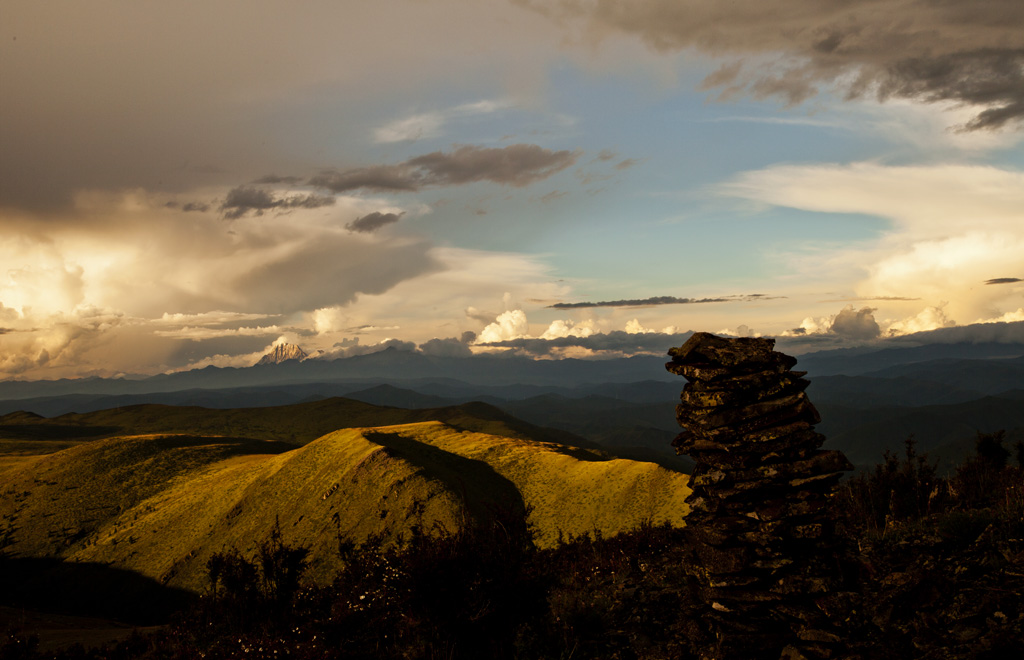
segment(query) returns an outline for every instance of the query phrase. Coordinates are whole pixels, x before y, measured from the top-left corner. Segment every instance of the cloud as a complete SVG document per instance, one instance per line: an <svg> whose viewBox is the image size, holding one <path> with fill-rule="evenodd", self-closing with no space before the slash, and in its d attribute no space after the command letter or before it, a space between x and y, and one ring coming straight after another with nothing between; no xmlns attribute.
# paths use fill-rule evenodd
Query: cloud
<svg viewBox="0 0 1024 660"><path fill-rule="evenodd" d="M670 296L662 296L643 299L631 299L596 302L581 302L571 303L561 302L549 305L549 308L558 309L573 309L607 307L627 307L682 304L693 304L750 301L762 299L772 299L764 294L751 294L747 295L735 295L712 298L682 298Z"/></svg>
<svg viewBox="0 0 1024 660"><path fill-rule="evenodd" d="M1024 344L1024 320L1007 322L994 319L990 322L944 328L896 337L886 341L913 344L985 343ZM1016 312L1010 314L1016 317ZM1024 316L1024 311L1019 312Z"/></svg>
<svg viewBox="0 0 1024 660"><path fill-rule="evenodd" d="M333 360L371 354L390 349L407 352L414 352L417 348L415 343L393 338L389 338L376 343L363 345L359 343L359 338L355 337L350 340L336 343L334 349L317 355L312 359L323 360Z"/></svg>
<svg viewBox="0 0 1024 660"><path fill-rule="evenodd" d="M480 331L495 321L502 312L517 309L516 300L527 300L536 296L551 299L563 298L568 293L568 285L558 279L547 259L542 256L447 247L436 247L429 253L443 266L432 273L402 282L382 295L360 295L357 301L346 308L349 318L344 325L381 324L382 320L402 327L403 337L414 338L421 342L436 336L458 336L465 331ZM509 292L504 300L495 301L495 292ZM378 339L382 333L374 331L373 336Z"/></svg>
<svg viewBox="0 0 1024 660"><path fill-rule="evenodd" d="M851 305L840 311L833 320L829 331L845 339L860 340L872 339L881 335L881 330L873 315L875 309L866 307L856 310Z"/></svg>
<svg viewBox="0 0 1024 660"><path fill-rule="evenodd" d="M627 334L655 333L659 332L657 330L645 327L643 325L636 317L626 322L624 330ZM678 333L678 330L676 326L668 326L659 331L662 334L674 335Z"/></svg>
<svg viewBox="0 0 1024 660"><path fill-rule="evenodd" d="M155 336L183 339L198 341L227 337L264 336L282 333L283 328L276 326L243 327L237 328L216 328L187 326L171 330L157 330L153 332Z"/></svg>
<svg viewBox="0 0 1024 660"><path fill-rule="evenodd" d="M428 356L449 358L458 357L472 357L473 353L469 346L475 338L475 333L469 333L461 338L447 338L443 339L435 338L423 343L419 345L419 351Z"/></svg>
<svg viewBox="0 0 1024 660"><path fill-rule="evenodd" d="M944 313L944 304L927 307L916 314L900 320L883 322L885 326L884 330L873 314L878 310L867 306L856 310L853 305L846 306L836 314L821 318L806 317L799 327L782 333L781 337L815 340L835 339L837 347L847 342L861 343L881 338L891 339L956 326L955 322Z"/></svg>
<svg viewBox="0 0 1024 660"><path fill-rule="evenodd" d="M495 321L486 326L477 336L476 344L489 344L526 337L529 333L528 322L525 312L517 309L504 312L497 317Z"/></svg>
<svg viewBox="0 0 1024 660"><path fill-rule="evenodd" d="M653 330L644 327L636 317L625 324L625 332L629 334L637 334L653 332Z"/></svg>
<svg viewBox="0 0 1024 660"><path fill-rule="evenodd" d="M191 314L165 312L160 318L152 320L153 324L164 325L220 326L270 318L281 315L275 315L234 312L228 312L221 310L214 310L207 312Z"/></svg>
<svg viewBox="0 0 1024 660"><path fill-rule="evenodd" d="M568 192L555 190L545 194L539 198L542 203L548 203L559 199L565 197L569 194Z"/></svg>
<svg viewBox="0 0 1024 660"><path fill-rule="evenodd" d="M358 218L347 224L345 226L349 231L367 233L372 233L389 224L397 222L405 213L388 213L374 212Z"/></svg>
<svg viewBox="0 0 1024 660"><path fill-rule="evenodd" d="M318 334L324 334L341 331L349 325L348 315L342 306L333 306L316 309L311 314L311 320L314 331Z"/></svg>
<svg viewBox="0 0 1024 660"><path fill-rule="evenodd" d="M781 333L781 337L808 337L816 335L828 335L843 340L862 341L878 338L881 334L881 328L873 316L876 309L868 307L857 309L852 305L848 305L835 314L820 318L808 317L804 319L799 327Z"/></svg>
<svg viewBox="0 0 1024 660"><path fill-rule="evenodd" d="M251 211L260 216L265 211L273 209L294 209L298 208L311 209L334 205L336 201L334 197L311 194L277 197L271 192L264 189L251 186L239 186L229 191L220 209L228 219L238 219Z"/></svg>
<svg viewBox="0 0 1024 660"><path fill-rule="evenodd" d="M1014 305L1015 287L977 286L998 272L1013 272L1020 267L1020 254L1024 253L1024 172L977 165L888 166L880 163L863 162L846 165L785 165L744 173L720 188L722 192L765 203L821 213L863 214L887 219L889 226L876 240L841 246L825 259L802 263L821 263L820 271L801 273L806 278L828 278L836 263L847 264L857 281L854 287L855 298L872 299L920 298L932 306L948 300L945 315L961 322L994 316L998 310Z"/></svg>
<svg viewBox="0 0 1024 660"><path fill-rule="evenodd" d="M21 314L15 309L7 307L0 301L0 322L6 322L8 323L13 322L21 318Z"/></svg>
<svg viewBox="0 0 1024 660"><path fill-rule="evenodd" d="M541 339L555 339L567 337L586 337L596 333L593 320L586 320L580 323L576 323L570 320L554 320L541 336Z"/></svg>
<svg viewBox="0 0 1024 660"><path fill-rule="evenodd" d="M573 165L581 155L581 151L551 151L534 144L516 144L501 148L491 148L466 145L447 153L438 151L418 156L396 165L381 165L341 171L325 171L308 180L309 185L339 193L363 189L387 192L402 192L417 191L426 187L460 185L484 181L520 187L545 179Z"/></svg>
<svg viewBox="0 0 1024 660"><path fill-rule="evenodd" d="M219 353L203 357L189 362L183 365L167 369L165 373L174 373L206 368L211 366L221 368L246 368L252 366L273 349L274 344L246 353Z"/></svg>
<svg viewBox="0 0 1024 660"><path fill-rule="evenodd" d="M1019 265L1019 256L1024 250L1024 234L1018 229L1016 233L970 230L966 233L942 239L913 241L909 246L881 255L868 268L868 279L857 286L860 290L884 293L892 291L909 291L929 301L948 300L947 315L962 321L990 315L991 310L1003 306L1011 300L1016 290L1012 287L976 287L977 282L994 269L1012 268Z"/></svg>
<svg viewBox="0 0 1024 660"><path fill-rule="evenodd" d="M537 357L577 357L592 358L649 354L664 354L668 347L684 341L691 333L678 333L675 327L671 326L660 332L643 328L636 319L626 323L627 331L599 332L593 319L578 322L560 319L553 320L539 337L530 336L526 314L522 310L514 309L502 313L477 336L474 345L480 347L513 349L518 352Z"/></svg>
<svg viewBox="0 0 1024 660"><path fill-rule="evenodd" d="M947 164L907 166L892 166L874 162L858 162L846 165L780 165L741 174L718 188L724 194L776 205L820 212L869 214L894 220L903 228L913 229L918 236L942 237L954 232L962 232L966 222L982 220L987 230L1012 229L1019 226L1024 207L1024 172L988 166Z"/></svg>
<svg viewBox="0 0 1024 660"><path fill-rule="evenodd" d="M362 148L374 125L366 126L366 108L395 107L395 89L417 99L438 97L436 91L458 77L462 89L505 87L530 99L545 79L550 57L557 56L560 38L556 26L503 0L470 3L460 0L402 3L400 12L387 3L342 3L313 0L300 13L278 4L256 6L237 0L185 7L175 3L141 6L121 0L112 3L122 20L111 24L108 13L73 4L57 14L35 3L4 4L4 24L11 26L0 44L0 154L0 206L53 210L69 202L73 191L84 188L115 190L137 187L175 192L202 186L230 185L307 160L301 150L332 152ZM225 25L233 25L229 47L224 40ZM268 43L277 44L268 56Z"/></svg>
<svg viewBox="0 0 1024 660"><path fill-rule="evenodd" d="M994 318L976 321L976 323L984 324L999 323L1008 323L1024 321L1024 308L1019 308L1014 311L1007 312L998 317Z"/></svg>
<svg viewBox="0 0 1024 660"><path fill-rule="evenodd" d="M442 133L441 129L446 119L443 113L436 112L413 115L400 120L396 120L378 128L374 129L374 141L380 143L389 143L405 141L414 141L438 137Z"/></svg>
<svg viewBox="0 0 1024 660"><path fill-rule="evenodd" d="M470 146L463 146L448 154L438 151L411 159L407 163L423 171L427 185L444 185L461 184L484 180L521 187L546 178L574 164L580 155L579 151L550 151L533 144L518 144L500 148L485 148Z"/></svg>
<svg viewBox="0 0 1024 660"><path fill-rule="evenodd" d="M608 357L642 355L664 355L670 347L681 345L691 336L692 332L672 334L656 333L629 333L622 331L613 331L606 333L595 333L584 336L571 335L550 339L523 337L486 343L489 347L512 349L534 357L561 356L566 349L573 348L587 349L589 357Z"/></svg>
<svg viewBox="0 0 1024 660"><path fill-rule="evenodd" d="M742 324L733 329L727 328L719 330L717 334L725 336L738 337L760 337L761 333L756 332L748 326L744 324Z"/></svg>
<svg viewBox="0 0 1024 660"><path fill-rule="evenodd" d="M997 278L986 280L984 283L987 285L992 285L1014 283L1020 282L1024 281L1020 278L1012 277L1004 277L1002 278Z"/></svg>
<svg viewBox="0 0 1024 660"><path fill-rule="evenodd" d="M434 246L420 238L353 234L318 212L298 207L285 218L271 213L228 224L213 214L196 214L165 206L165 199L136 192L121 195L86 195L68 216L51 219L41 233L34 224L8 227L0 247L4 276L0 281L0 326L18 331L3 334L0 350L5 356L0 376L21 373L33 377L56 377L129 372L151 373L208 357L214 345L217 353L230 354L232 346L247 353L256 347L246 342L306 321L306 333L316 328L313 311L350 305L360 295L382 295L403 281L439 273L449 266L434 255ZM353 218L365 214L367 205L381 202L341 197L338 212ZM346 321L341 329L364 321L360 318Z"/></svg>
<svg viewBox="0 0 1024 660"><path fill-rule="evenodd" d="M478 102L463 104L439 111L415 114L393 121L374 129L374 141L380 143L408 142L439 137L443 132L444 125L453 119L477 115L490 114L512 106L511 102L504 100L483 100Z"/></svg>
<svg viewBox="0 0 1024 660"><path fill-rule="evenodd" d="M302 177L292 176L282 176L271 174L259 178L253 181L254 184L261 185L272 185L279 184L294 185L298 184L302 181Z"/></svg>
<svg viewBox="0 0 1024 660"><path fill-rule="evenodd" d="M897 336L929 331L941 328L956 326L955 322L947 317L943 310L944 305L926 308L916 315L890 324L885 331L886 336Z"/></svg>
<svg viewBox="0 0 1024 660"><path fill-rule="evenodd" d="M873 301L896 302L907 302L920 300L920 298L913 297L891 296L874 296L870 297L850 297L829 299L820 301L825 303L832 302L868 302Z"/></svg>
<svg viewBox="0 0 1024 660"><path fill-rule="evenodd" d="M725 60L720 68L705 78L702 88L720 90L719 99L729 99L745 93L756 98L777 97L792 106L832 88L848 100L866 97L973 106L976 114L963 126L968 130L995 129L1024 119L1024 35L1018 27L1024 23L1024 6L1014 0L979 0L970 3L891 0L882 7L874 0L852 0L838 4L807 0L743 0L726 4L696 0L600 0L596 2L516 0L566 24L581 20L595 39L614 32L636 35L657 51L674 52L694 49Z"/></svg>

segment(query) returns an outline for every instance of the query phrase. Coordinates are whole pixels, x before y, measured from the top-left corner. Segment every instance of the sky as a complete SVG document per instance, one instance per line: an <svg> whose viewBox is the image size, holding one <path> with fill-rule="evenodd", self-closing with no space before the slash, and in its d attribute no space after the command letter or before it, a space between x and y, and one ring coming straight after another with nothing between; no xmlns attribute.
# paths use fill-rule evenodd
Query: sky
<svg viewBox="0 0 1024 660"><path fill-rule="evenodd" d="M0 380L159 373L206 366L248 366L277 343L295 343L310 353L336 358L395 346L443 356L508 349L539 357L605 357L664 351L686 330L785 337L796 350L864 344L939 328L1024 320L1024 3L1014 0L396 0L157 2L4 0L0 7Z"/></svg>

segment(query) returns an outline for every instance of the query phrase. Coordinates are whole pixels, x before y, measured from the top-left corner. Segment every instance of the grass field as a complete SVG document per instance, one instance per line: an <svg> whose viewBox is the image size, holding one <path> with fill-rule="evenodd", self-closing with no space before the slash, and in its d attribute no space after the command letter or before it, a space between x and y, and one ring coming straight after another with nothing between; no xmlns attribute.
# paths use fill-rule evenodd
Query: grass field
<svg viewBox="0 0 1024 660"><path fill-rule="evenodd" d="M521 516L533 527L538 544L550 546L560 537L598 532L607 536L647 521L681 524L686 511L687 476L652 464L625 460L529 437L530 427L486 407L442 409L449 422L419 420L431 411L410 411L337 400L276 409L220 410L143 406L55 418L0 418L0 550L15 558L56 558L129 570L168 586L200 591L206 584L205 564L212 554L233 547L250 556L276 525L287 544L309 546L312 579L328 580L340 566L339 542L361 542L372 536L399 543L415 527L430 533L488 521L497 514ZM379 424L393 418L412 418L411 423ZM357 421L373 421L373 426L353 427ZM336 426L312 439L313 433ZM109 434L131 430L133 435Z"/></svg>

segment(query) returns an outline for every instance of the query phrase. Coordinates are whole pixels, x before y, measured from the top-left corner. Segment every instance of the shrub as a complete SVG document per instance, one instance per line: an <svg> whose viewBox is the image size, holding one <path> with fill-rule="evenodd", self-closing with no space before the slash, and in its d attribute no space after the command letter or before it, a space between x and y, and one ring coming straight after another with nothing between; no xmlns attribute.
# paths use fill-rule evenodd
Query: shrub
<svg viewBox="0 0 1024 660"><path fill-rule="evenodd" d="M928 461L927 454L916 454L916 440L911 435L905 442L904 458L887 450L882 463L876 465L873 470L850 479L839 491L835 499L836 516L853 529L884 532L888 526L894 523L911 521L941 509L945 502L945 483L936 473L936 466Z"/></svg>
<svg viewBox="0 0 1024 660"><path fill-rule="evenodd" d="M254 560L247 559L234 547L211 556L206 565L210 586L200 609L200 617L207 627L222 627L232 631L245 630L255 626L281 626L291 620L291 607L299 590L302 575L306 567L308 548L287 546L282 539L279 526L277 522L268 537L260 544Z"/></svg>
<svg viewBox="0 0 1024 660"><path fill-rule="evenodd" d="M306 547L292 547L283 543L279 525L276 521L269 537L261 543L258 553L259 563L261 571L263 595L267 598L282 605L287 605L292 601L300 586L301 578L307 566L306 559L310 550Z"/></svg>
<svg viewBox="0 0 1024 660"><path fill-rule="evenodd" d="M518 635L533 617L544 610L544 588L528 567L534 550L531 533L520 512L495 512L492 519L453 533L438 529L431 535L416 528L404 546L385 548L373 542L348 552L348 560L332 589L335 594L330 623L333 634L352 657L510 657Z"/></svg>
<svg viewBox="0 0 1024 660"><path fill-rule="evenodd" d="M1021 470L1008 467L1009 451L1002 445L1006 432L1001 430L993 433L978 433L976 441L976 453L959 466L949 483L950 493L955 498L957 507L963 509L991 507L1001 507L1007 504L1012 497L1013 490L1020 485Z"/></svg>

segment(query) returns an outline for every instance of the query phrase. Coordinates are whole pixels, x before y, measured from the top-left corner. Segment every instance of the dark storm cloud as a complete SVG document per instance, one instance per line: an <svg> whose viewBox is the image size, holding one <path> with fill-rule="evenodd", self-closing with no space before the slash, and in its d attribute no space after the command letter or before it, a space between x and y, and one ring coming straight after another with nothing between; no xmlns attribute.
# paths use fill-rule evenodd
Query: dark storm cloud
<svg viewBox="0 0 1024 660"><path fill-rule="evenodd" d="M333 205L335 201L334 197L311 194L277 197L271 192L264 189L251 186L239 186L229 191L220 209L228 219L237 219L250 212L260 215L265 211L275 209L289 209L300 208L313 209Z"/></svg>
<svg viewBox="0 0 1024 660"><path fill-rule="evenodd" d="M404 214L374 212L367 215L360 217L346 225L346 229L354 232L371 233L389 224L397 222Z"/></svg>
<svg viewBox="0 0 1024 660"><path fill-rule="evenodd" d="M383 165L340 171L325 171L306 182L313 186L339 193L363 189L382 192L416 191L429 186L459 185L483 181L520 187L545 179L575 163L581 152L564 150L554 151L530 144L518 144L500 148L488 148L473 146L462 146L448 153L438 151L416 157L396 165Z"/></svg>
<svg viewBox="0 0 1024 660"><path fill-rule="evenodd" d="M534 356L547 356L562 348L579 347L595 351L608 351L627 354L665 354L668 347L682 344L692 335L691 331L675 334L653 333L627 333L623 331L614 331L607 333L597 333L584 337L564 337L552 339L525 338L478 345L515 349Z"/></svg>
<svg viewBox="0 0 1024 660"><path fill-rule="evenodd" d="M1005 277L1003 278L996 278L985 281L985 285L992 285L1014 283L1024 281L1020 278L1012 277Z"/></svg>
<svg viewBox="0 0 1024 660"><path fill-rule="evenodd" d="M555 309L570 309L608 307L625 307L680 304L691 304L748 301L763 299L774 299L763 294L751 294L749 295L720 297L712 298L681 298L670 296L653 297L645 299L632 299L596 302L557 303L547 307Z"/></svg>
<svg viewBox="0 0 1024 660"><path fill-rule="evenodd" d="M746 93L756 97L779 97L789 104L801 103L825 88L837 88L849 99L873 96L881 100L900 98L923 103L944 102L985 107L963 127L969 130L996 128L1024 120L1024 4L1018 0L852 0L825 2L818 0L741 0L725 3L696 0L596 0L592 2L514 0L560 20L584 18L595 33L624 32L639 36L657 51L679 51L693 48L728 61L704 80L703 89L720 89L723 99Z"/></svg>

